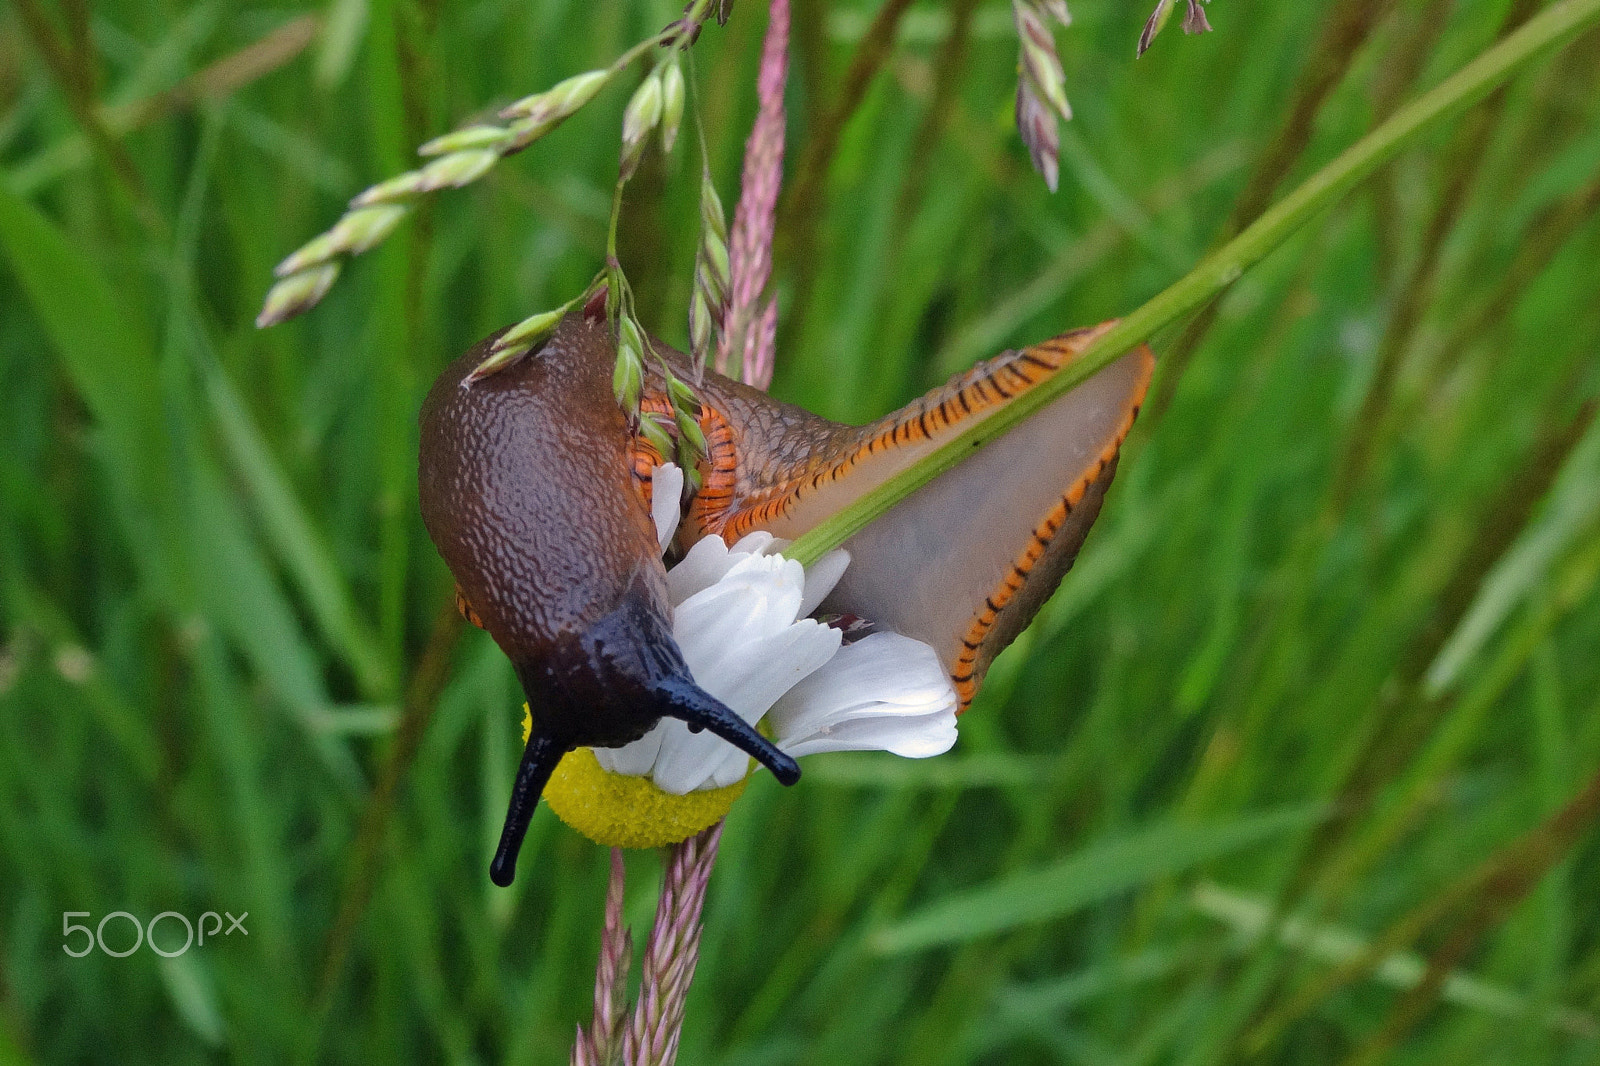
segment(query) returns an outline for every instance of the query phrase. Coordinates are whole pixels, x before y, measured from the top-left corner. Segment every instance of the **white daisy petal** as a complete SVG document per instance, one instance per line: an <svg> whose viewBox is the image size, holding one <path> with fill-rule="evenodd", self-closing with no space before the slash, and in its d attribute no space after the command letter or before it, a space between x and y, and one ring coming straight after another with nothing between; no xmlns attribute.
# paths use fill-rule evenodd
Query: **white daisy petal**
<svg viewBox="0 0 1600 1066"><path fill-rule="evenodd" d="M664 720L658 728L661 732L660 750L649 773L656 786L669 793L682 795L699 788L707 782L711 772L724 756L720 749L731 746L708 731L692 734L685 724L676 720Z"/></svg>
<svg viewBox="0 0 1600 1066"><path fill-rule="evenodd" d="M930 717L945 724L936 732L953 742L957 701L954 690L932 647L896 633L877 633L842 648L825 670L818 670L779 699L768 715L783 750L804 745L808 752L843 749L819 744L820 738L843 737L842 725L863 720L903 721L908 732L922 738L932 727L922 719ZM856 725L849 732L850 736L883 735ZM929 745L924 740L907 744L919 750Z"/></svg>
<svg viewBox="0 0 1600 1066"><path fill-rule="evenodd" d="M771 533L764 530L755 530L740 539L731 550L736 553L766 555L781 552L790 542L773 537Z"/></svg>
<svg viewBox="0 0 1600 1066"><path fill-rule="evenodd" d="M735 784L750 774L752 761L751 757L741 750L730 745L725 745L726 750L719 759L715 760L708 777L702 786L706 788L723 788Z"/></svg>
<svg viewBox="0 0 1600 1066"><path fill-rule="evenodd" d="M779 743L780 748L793 757L836 751L881 750L908 758L925 758L944 753L953 746L957 738L955 714L943 711L906 717L864 717L835 724L800 740Z"/></svg>
<svg viewBox="0 0 1600 1066"><path fill-rule="evenodd" d="M594 748L597 761L608 772L630 776L643 776L650 773L655 763L661 746L664 722L651 729L644 737L619 748Z"/></svg>
<svg viewBox="0 0 1600 1066"><path fill-rule="evenodd" d="M659 549L664 552L674 536L681 517L680 503L684 484L684 474L676 464L669 462L655 467L652 476L652 493L651 510L658 537Z"/></svg>
<svg viewBox="0 0 1600 1066"><path fill-rule="evenodd" d="M763 633L772 630L773 599L782 594L768 576L747 572L736 577L727 577L678 605L674 613L674 631L686 656L691 658L691 672L702 664L709 664L750 639L752 626L761 626Z"/></svg>
<svg viewBox="0 0 1600 1066"><path fill-rule="evenodd" d="M754 641L777 634L794 623L802 592L798 565L777 558L747 557L714 586L693 595L674 611L674 635L693 675L703 687L727 663L737 663L745 657L744 647Z"/></svg>
<svg viewBox="0 0 1600 1066"><path fill-rule="evenodd" d="M718 669L701 672L706 679L701 687L752 723L757 722L782 695L832 659L839 648L842 635L836 630L807 619L787 627L783 631L748 643L724 659Z"/></svg>
<svg viewBox="0 0 1600 1066"><path fill-rule="evenodd" d="M738 557L731 556L721 538L713 535L702 538L692 546L681 561L667 572L669 602L674 608L694 594L712 586L738 561Z"/></svg>
<svg viewBox="0 0 1600 1066"><path fill-rule="evenodd" d="M805 574L805 587L799 614L803 617L811 615L832 590L842 577L851 560L848 552L843 549L836 549L817 561Z"/></svg>

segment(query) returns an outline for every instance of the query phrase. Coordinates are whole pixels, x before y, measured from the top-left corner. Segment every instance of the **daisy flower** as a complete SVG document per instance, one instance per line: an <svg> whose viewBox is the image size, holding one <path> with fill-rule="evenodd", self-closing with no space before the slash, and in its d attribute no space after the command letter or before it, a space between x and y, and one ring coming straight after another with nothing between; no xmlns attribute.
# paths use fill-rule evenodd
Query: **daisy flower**
<svg viewBox="0 0 1600 1066"><path fill-rule="evenodd" d="M915 759L940 754L955 742L957 695L931 646L893 632L868 632L858 620L811 617L850 564L842 548L821 559L809 571L781 554L788 543L758 530L729 547L715 534L699 540L667 574L673 635L697 685L769 735L783 752L796 757L832 751L883 750ZM645 737L619 748L578 749L566 756L546 787L545 798L562 819L602 844L643 848L677 842L720 820L743 789L754 764L746 754L708 731L694 733L681 721L664 718ZM671 541L678 525L682 472L670 462L655 468L652 509L663 550Z"/></svg>

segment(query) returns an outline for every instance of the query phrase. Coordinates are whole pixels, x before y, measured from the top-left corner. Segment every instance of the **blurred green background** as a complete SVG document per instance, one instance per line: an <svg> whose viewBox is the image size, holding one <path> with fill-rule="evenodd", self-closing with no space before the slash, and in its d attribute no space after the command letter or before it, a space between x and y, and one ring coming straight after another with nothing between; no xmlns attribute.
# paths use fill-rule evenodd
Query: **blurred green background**
<svg viewBox="0 0 1600 1066"><path fill-rule="evenodd" d="M791 791L760 775L727 823L681 1063L1574 1063L1600 1060L1600 653L1600 435L1590 429L1600 380L1600 41L1592 32L1424 140L1246 276L1200 323L1156 338L1163 368L1098 528L1062 590L994 671L952 754L923 764L859 755L817 756ZM17 0L0 21L0 1062L564 1062L575 1023L588 1017L607 854L540 811L510 891L485 876L517 756L520 694L493 644L454 618L448 577L415 512L415 410L437 369L491 329L571 297L600 265L625 85L469 190L444 196L346 273L322 307L284 328L252 328L273 265L431 135L612 57L677 14L670 2L362 0L269 3ZM1048 195L1010 127L1017 48L1006 3L796 3L788 177L814 194L783 214L777 265L784 320L775 393L842 420L872 418L995 350L1129 312L1282 191L1541 5L1527 0L1218 0L1205 37L1168 30L1135 62L1146 5L1077 0L1059 40L1076 119L1063 130L1061 192ZM681 345L697 225L695 157L682 146L628 186L622 252L646 324ZM709 27L694 51L715 178L732 211L764 5L740 0L726 29ZM246 929L175 956L63 952L63 912L152 916L247 911ZM628 915L641 938L654 904L660 857L632 856ZM121 917L103 931L116 951L133 939Z"/></svg>

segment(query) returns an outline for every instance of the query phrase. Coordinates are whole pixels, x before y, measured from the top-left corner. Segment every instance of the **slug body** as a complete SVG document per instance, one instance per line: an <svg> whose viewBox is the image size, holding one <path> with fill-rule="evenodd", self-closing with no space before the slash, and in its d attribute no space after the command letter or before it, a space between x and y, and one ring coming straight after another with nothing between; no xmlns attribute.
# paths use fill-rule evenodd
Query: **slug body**
<svg viewBox="0 0 1600 1066"><path fill-rule="evenodd" d="M577 746L616 747L640 738L666 714L712 731L762 761L785 784L798 779L799 767L735 713L696 686L671 635L663 566L653 524L629 472L630 431L610 392L612 353L604 326L575 315L538 353L499 373L463 388L465 377L487 355L493 336L447 367L423 402L418 487L425 526L455 577L463 613L489 632L512 662L526 695L533 724L490 877L499 885L510 884L520 843L540 793L563 754Z"/></svg>
<svg viewBox="0 0 1600 1066"><path fill-rule="evenodd" d="M650 471L662 457L630 430L610 391L616 348L603 322L574 314L543 347L514 366L462 388L462 381L487 353L490 338L446 368L422 408L420 499L426 527L455 576L464 613L490 633L516 666L534 722L492 877L507 884L527 818L555 762L573 746L620 746L642 735L667 715L710 729L762 761L786 784L799 777L795 763L695 685L670 634L664 570L649 510ZM1100 507L1151 374L1154 356L1142 345L902 501L845 542L852 564L817 613L850 615L932 644L950 674L964 711L993 659L1025 627L1070 566ZM708 449L680 530L680 545L714 533L731 543L754 529L795 538L938 445L1059 372L1104 329L1102 325L997 356L876 423L859 427L834 423L708 371L697 392ZM645 411L669 410L659 374L646 380ZM681 377L691 378L687 357L655 342Z"/></svg>

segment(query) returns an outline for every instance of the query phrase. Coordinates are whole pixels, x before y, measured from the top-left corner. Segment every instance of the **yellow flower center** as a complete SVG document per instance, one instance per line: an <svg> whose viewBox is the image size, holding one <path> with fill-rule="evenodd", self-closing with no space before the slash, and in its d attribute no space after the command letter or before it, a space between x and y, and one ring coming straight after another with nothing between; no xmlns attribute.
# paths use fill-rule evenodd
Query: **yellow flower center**
<svg viewBox="0 0 1600 1066"><path fill-rule="evenodd" d="M649 778L614 774L603 769L590 748L578 748L563 757L545 787L543 797L563 822L601 845L638 849L666 846L685 840L721 820L746 788L748 777L726 787L675 795L658 788ZM531 717L524 709L524 743L531 729Z"/></svg>

